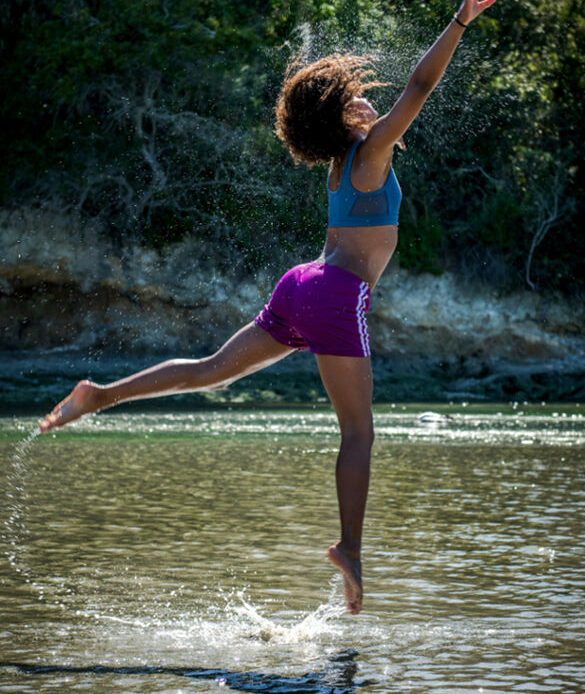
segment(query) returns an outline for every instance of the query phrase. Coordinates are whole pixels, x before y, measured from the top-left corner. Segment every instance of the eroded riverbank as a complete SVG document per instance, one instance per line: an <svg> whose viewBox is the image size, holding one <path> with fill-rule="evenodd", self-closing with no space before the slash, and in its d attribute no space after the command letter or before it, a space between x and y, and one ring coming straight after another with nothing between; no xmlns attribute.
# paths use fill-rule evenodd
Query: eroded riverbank
<svg viewBox="0 0 585 694"><path fill-rule="evenodd" d="M252 275L237 270L220 272L193 238L155 250L132 244L117 248L91 227L78 228L75 235L59 216L29 212L0 217L1 248L0 265L0 378L5 406L40 397L51 401L54 387L59 393L86 375L106 381L169 356L198 357L208 353L259 312L284 267L261 267ZM410 274L396 266L389 268L373 292L369 319L377 401L475 400L585 401L585 307L581 300L530 291L503 293L489 286L464 284L449 272L439 276ZM312 358L303 355L213 396L214 402L242 398L250 400L303 402L323 396Z"/></svg>

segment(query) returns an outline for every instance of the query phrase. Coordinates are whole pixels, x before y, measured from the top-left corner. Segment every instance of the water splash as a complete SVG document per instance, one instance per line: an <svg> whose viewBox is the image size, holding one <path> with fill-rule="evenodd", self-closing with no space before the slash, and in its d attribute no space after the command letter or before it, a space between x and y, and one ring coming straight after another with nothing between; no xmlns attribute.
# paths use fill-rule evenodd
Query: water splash
<svg viewBox="0 0 585 694"><path fill-rule="evenodd" d="M10 459L10 467L7 475L6 486L6 508L7 512L2 537L6 547L6 555L11 568L28 584L34 586L34 581L31 569L23 560L29 534L26 520L28 513L29 497L27 489L27 483L29 475L29 454L35 440L41 434L40 430L37 425L26 437L17 443L13 454Z"/></svg>
<svg viewBox="0 0 585 694"><path fill-rule="evenodd" d="M74 592L70 586L66 585L63 579L52 578L44 581L40 580L27 558L27 553L31 543L30 518L30 495L28 490L32 488L31 477L37 472L30 466L31 460L30 453L35 441L42 434L37 424L26 436L15 444L14 451L10 459L6 480L6 499L5 503L6 515L1 536L9 566L24 584L30 588L37 599L48 607L56 609L66 609L68 601Z"/></svg>
<svg viewBox="0 0 585 694"><path fill-rule="evenodd" d="M313 610L294 613L285 610L272 616L247 597L244 590L225 592L220 589L204 594L193 603L193 596L182 594L181 588L161 594L138 582L133 601L120 600L114 591L105 590L99 573L93 573L89 582L86 575L80 579L52 576L45 571L41 574L29 555L36 532L31 513L33 478L37 468L31 449L40 432L36 426L15 445L7 474L7 515L4 525L3 540L9 565L22 582L45 608L64 611L77 621L80 632L106 646L106 653L127 653L129 648L145 653L164 654L182 653L190 659L236 668L242 657L248 662L266 663L277 652L290 650L296 656L302 653L302 662L313 661L336 647L343 628L339 619L345 612L340 594L340 581L332 585L328 600ZM123 579L132 581L132 576L124 574ZM135 583L145 577L134 576ZM101 586L93 593L94 583Z"/></svg>
<svg viewBox="0 0 585 694"><path fill-rule="evenodd" d="M249 636L251 638L258 638L263 641L284 644L294 644L313 640L324 634L331 633L335 627L331 622L345 614L345 609L336 598L336 591L333 587L327 603L322 604L314 611L305 616L300 622L289 624L284 624L263 616L258 610L245 599L243 591L238 594L242 606L236 609L236 613L244 617L244 625L248 625L251 630Z"/></svg>
<svg viewBox="0 0 585 694"><path fill-rule="evenodd" d="M97 643L98 657L104 659L115 653L117 658L134 657L136 653L157 662L163 662L168 659L196 662L212 667L235 669L245 662L247 667L264 668L283 658L292 664L300 662L311 665L336 652L344 641L345 622L341 617L346 614L340 598L341 581L336 581L326 601L310 611L282 611L267 615L266 607L256 604L246 596L246 590L234 590L206 595L200 603L187 608L185 601L169 602L164 609L149 610L149 600L130 609L127 604L115 604L102 601L91 606L86 604L75 613L86 625L80 624L81 631L88 630L88 636Z"/></svg>

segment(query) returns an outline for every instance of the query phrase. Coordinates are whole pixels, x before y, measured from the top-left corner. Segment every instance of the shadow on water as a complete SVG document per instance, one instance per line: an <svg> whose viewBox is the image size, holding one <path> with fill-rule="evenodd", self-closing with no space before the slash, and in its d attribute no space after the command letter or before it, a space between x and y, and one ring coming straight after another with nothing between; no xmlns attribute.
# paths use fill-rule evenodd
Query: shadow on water
<svg viewBox="0 0 585 694"><path fill-rule="evenodd" d="M140 676L147 675L170 675L193 679L213 680L236 691L288 694L350 694L357 691L353 679L358 667L354 661L357 651L348 649L330 657L328 666L322 671L295 677L255 672L234 672L218 669L154 666L117 666L97 665L77 666L0 662L0 668L15 668L23 673L31 675L68 674L110 674Z"/></svg>

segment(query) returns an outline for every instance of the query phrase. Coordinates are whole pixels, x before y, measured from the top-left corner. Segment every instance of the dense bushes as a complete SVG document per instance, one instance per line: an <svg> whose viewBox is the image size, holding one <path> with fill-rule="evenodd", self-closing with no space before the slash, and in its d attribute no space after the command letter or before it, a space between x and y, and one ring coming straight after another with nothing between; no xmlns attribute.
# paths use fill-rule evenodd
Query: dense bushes
<svg viewBox="0 0 585 694"><path fill-rule="evenodd" d="M0 47L2 98L0 102L0 204L6 207L35 204L64 211L73 209L102 222L104 232L123 242L140 238L146 244L161 245L193 233L212 263L249 272L259 263L285 264L291 258L318 254L326 221L324 172L295 167L272 133L272 108L287 58L300 46L309 58L334 50L370 51L379 56L379 76L396 84L374 95L382 109L390 106L420 55L450 18L456 3L446 0L389 3L382 0L165 0L12 0L0 8ZM506 287L526 285L543 289L581 290L585 282L585 239L578 226L584 212L584 96L585 20L582 0L498 2L467 32L444 81L407 135L407 152L396 156L395 164L405 195L401 216L400 263L413 269L438 273L447 267L469 280L481 279Z"/></svg>

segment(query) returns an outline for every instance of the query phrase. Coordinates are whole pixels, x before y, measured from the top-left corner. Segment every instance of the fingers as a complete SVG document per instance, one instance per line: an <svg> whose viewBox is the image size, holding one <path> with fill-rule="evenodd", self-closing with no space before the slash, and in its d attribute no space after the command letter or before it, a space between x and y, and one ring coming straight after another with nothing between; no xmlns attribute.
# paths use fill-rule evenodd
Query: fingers
<svg viewBox="0 0 585 694"><path fill-rule="evenodd" d="M476 11L476 16L488 8L496 2L496 0L477 0L476 3L477 10Z"/></svg>
<svg viewBox="0 0 585 694"><path fill-rule="evenodd" d="M466 24L470 22L496 2L496 0L463 0L463 1L457 13L461 20Z"/></svg>

